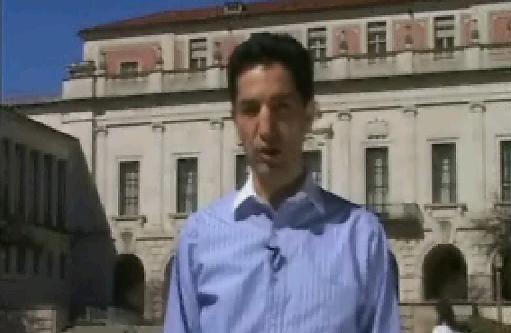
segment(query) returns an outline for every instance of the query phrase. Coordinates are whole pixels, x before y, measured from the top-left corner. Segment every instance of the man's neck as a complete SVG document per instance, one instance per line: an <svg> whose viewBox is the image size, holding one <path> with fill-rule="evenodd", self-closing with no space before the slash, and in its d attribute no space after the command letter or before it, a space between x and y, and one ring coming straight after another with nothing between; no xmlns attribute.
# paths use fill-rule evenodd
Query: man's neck
<svg viewBox="0 0 511 333"><path fill-rule="evenodd" d="M283 201L298 192L303 185L306 175L305 171L303 170L296 172L296 175L288 182L280 184L276 182L275 177L266 177L254 174L253 181L255 192L259 196L265 200L275 209L277 209Z"/></svg>

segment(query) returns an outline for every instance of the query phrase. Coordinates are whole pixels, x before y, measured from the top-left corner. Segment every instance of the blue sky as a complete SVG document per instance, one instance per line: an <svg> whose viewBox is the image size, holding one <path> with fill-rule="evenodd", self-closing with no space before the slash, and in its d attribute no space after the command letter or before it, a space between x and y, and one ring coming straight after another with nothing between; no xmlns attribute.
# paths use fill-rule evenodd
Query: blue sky
<svg viewBox="0 0 511 333"><path fill-rule="evenodd" d="M2 97L35 96L46 96L59 95L61 82L66 73L66 66L81 59L81 54L82 43L77 33L80 29L117 20L148 14L164 10L193 8L224 4L224 0L3 0L2 17L1 21L2 27L2 72Z"/></svg>

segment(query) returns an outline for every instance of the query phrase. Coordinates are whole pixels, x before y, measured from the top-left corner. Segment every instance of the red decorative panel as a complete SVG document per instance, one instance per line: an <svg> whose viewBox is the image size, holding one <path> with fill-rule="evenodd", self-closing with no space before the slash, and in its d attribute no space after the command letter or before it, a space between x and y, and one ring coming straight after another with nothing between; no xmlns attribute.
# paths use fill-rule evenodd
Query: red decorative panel
<svg viewBox="0 0 511 333"><path fill-rule="evenodd" d="M466 46L475 43L479 41L479 28L477 19L473 18L469 15L464 15L461 17L462 33L462 38L461 45Z"/></svg>
<svg viewBox="0 0 511 333"><path fill-rule="evenodd" d="M185 56L186 52L185 47L185 41L175 40L174 43L174 69L177 70L184 69L185 67Z"/></svg>
<svg viewBox="0 0 511 333"><path fill-rule="evenodd" d="M223 65L223 66L227 65L230 56L234 49L244 40L244 36L240 35L231 35L233 34L223 37L218 37L214 39L213 44L213 63L219 65Z"/></svg>
<svg viewBox="0 0 511 333"><path fill-rule="evenodd" d="M148 44L126 45L113 47L104 49L106 68L106 73L114 75L119 74L120 68L120 64L123 62L138 62L139 66L139 71L146 72L154 70L158 61L161 61L161 49L158 43L146 43Z"/></svg>
<svg viewBox="0 0 511 333"><path fill-rule="evenodd" d="M511 11L503 11L499 12L491 14L491 41L494 43L507 43L511 42Z"/></svg>
<svg viewBox="0 0 511 333"><path fill-rule="evenodd" d="M399 51L409 49L415 50L426 49L427 47L427 38L428 24L427 20L413 20L401 20L393 22L394 38L394 50Z"/></svg>
<svg viewBox="0 0 511 333"><path fill-rule="evenodd" d="M333 29L333 41L332 50L333 56L337 56L341 54L356 54L361 53L361 29L359 25L347 25L343 26L338 26Z"/></svg>

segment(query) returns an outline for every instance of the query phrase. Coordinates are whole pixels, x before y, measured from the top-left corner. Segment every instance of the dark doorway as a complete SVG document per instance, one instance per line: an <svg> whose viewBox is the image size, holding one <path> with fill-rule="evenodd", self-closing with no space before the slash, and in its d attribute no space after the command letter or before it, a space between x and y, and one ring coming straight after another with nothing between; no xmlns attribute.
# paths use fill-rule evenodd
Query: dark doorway
<svg viewBox="0 0 511 333"><path fill-rule="evenodd" d="M507 301L511 301L511 255L505 255L502 261L503 267L502 265L500 276L501 299ZM497 301L497 270L494 263L492 266L492 275L493 295L493 299Z"/></svg>
<svg viewBox="0 0 511 333"><path fill-rule="evenodd" d="M424 299L428 300L448 299L451 300L463 300L467 299L467 270L465 261L463 255L458 248L450 244L442 244L434 247L427 255L424 261L423 270Z"/></svg>
<svg viewBox="0 0 511 333"><path fill-rule="evenodd" d="M142 316L144 311L144 291L145 281L143 264L137 256L130 254L122 254L118 256L114 273L114 306L126 310L132 311Z"/></svg>
<svg viewBox="0 0 511 333"><path fill-rule="evenodd" d="M163 316L161 317L164 317L166 313L167 305L169 294L170 284L172 272L172 269L174 261L174 257L171 257L165 267L163 284L162 291L163 306L162 310Z"/></svg>

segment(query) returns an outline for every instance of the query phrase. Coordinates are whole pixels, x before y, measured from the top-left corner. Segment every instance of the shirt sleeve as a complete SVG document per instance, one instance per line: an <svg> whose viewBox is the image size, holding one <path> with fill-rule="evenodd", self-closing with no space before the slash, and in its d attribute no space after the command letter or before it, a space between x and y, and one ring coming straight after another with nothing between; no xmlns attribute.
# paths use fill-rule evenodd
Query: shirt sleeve
<svg viewBox="0 0 511 333"><path fill-rule="evenodd" d="M392 255L383 228L379 222L376 222L376 226L371 234L369 238L367 278L367 291L365 299L365 308L363 312L362 324L363 328L361 332L379 333L380 332L397 333L401 332L400 323L400 314L398 302L397 275L392 259Z"/></svg>
<svg viewBox="0 0 511 333"><path fill-rule="evenodd" d="M193 222L191 217L182 232L175 261L172 270L172 275L164 326L163 333L195 333L200 331L199 318L199 310L197 298L197 275L193 256L197 245L197 233L193 229Z"/></svg>

